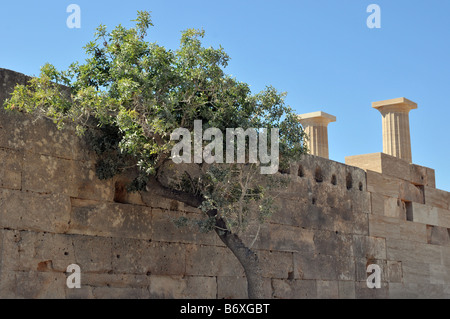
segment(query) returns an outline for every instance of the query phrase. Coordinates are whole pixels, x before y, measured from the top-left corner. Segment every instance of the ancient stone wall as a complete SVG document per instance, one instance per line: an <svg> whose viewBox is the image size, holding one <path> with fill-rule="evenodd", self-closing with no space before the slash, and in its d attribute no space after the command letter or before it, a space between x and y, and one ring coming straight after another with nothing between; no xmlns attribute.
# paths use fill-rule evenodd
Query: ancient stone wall
<svg viewBox="0 0 450 319"><path fill-rule="evenodd" d="M89 153L84 144L70 129L58 131L50 120L33 120L29 115L0 110L0 278L0 298L246 298L246 283L243 270L237 260L214 233L205 234L186 228L177 229L171 219L177 217L198 218L199 210L150 193L117 195L117 179L99 181L94 172L95 156ZM252 227L244 240L253 244L262 262L266 293L273 298L379 298L450 297L450 194L434 188L434 170L407 163L382 153L347 159L347 165L310 155L291 167L289 186L278 199L279 211L260 229ZM0 102L4 99L16 83L23 83L27 77L8 70L0 69ZM66 284L66 267L75 263L81 267L81 288L69 289ZM381 267L381 288L368 289L367 284L367 267L370 263Z"/></svg>
<svg viewBox="0 0 450 319"><path fill-rule="evenodd" d="M387 271L385 275L388 280L388 298L450 298L450 288L450 193L435 188L435 170L410 163L383 153L375 153L363 155L347 157L346 163L364 168L367 172L367 186L371 199L371 213L369 217L369 235L382 240L385 248L385 258L379 261Z"/></svg>

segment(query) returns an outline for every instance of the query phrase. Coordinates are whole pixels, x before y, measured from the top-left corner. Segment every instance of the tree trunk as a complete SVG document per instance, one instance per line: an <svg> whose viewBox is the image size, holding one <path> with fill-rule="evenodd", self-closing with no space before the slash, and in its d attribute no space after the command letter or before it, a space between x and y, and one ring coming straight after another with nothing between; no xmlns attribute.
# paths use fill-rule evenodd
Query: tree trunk
<svg viewBox="0 0 450 319"><path fill-rule="evenodd" d="M216 229L216 232L225 245L231 250L243 267L247 280L248 299L263 299L268 297L264 294L262 272L257 254L247 247L237 235L229 232Z"/></svg>
<svg viewBox="0 0 450 319"><path fill-rule="evenodd" d="M219 218L216 221L216 232L225 245L231 250L243 267L247 279L248 287L248 299L260 299L269 298L264 294L262 272L257 254L246 246L242 241L237 234L231 233L227 228L226 224L223 219ZM153 194L180 201L193 207L197 207L201 204L202 200L201 198L182 192L172 190L153 179L147 186L147 191L141 194L145 203L146 201L146 197ZM211 217L217 215L217 211L211 211L207 213Z"/></svg>

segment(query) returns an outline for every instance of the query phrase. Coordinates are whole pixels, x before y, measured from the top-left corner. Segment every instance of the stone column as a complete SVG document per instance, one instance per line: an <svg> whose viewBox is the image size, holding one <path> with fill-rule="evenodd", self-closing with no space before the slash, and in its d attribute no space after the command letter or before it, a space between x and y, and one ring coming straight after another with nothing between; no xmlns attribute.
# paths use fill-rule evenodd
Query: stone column
<svg viewBox="0 0 450 319"><path fill-rule="evenodd" d="M327 127L330 122L336 122L336 117L321 111L310 113L299 115L300 121L304 129L308 136L306 144L311 154L325 158L329 159L328 138L328 132Z"/></svg>
<svg viewBox="0 0 450 319"><path fill-rule="evenodd" d="M383 148L383 153L385 153L404 160L412 164L411 144L410 137L409 114L410 110L417 108L417 104L405 98L396 98L372 103L372 107L377 109L382 115Z"/></svg>

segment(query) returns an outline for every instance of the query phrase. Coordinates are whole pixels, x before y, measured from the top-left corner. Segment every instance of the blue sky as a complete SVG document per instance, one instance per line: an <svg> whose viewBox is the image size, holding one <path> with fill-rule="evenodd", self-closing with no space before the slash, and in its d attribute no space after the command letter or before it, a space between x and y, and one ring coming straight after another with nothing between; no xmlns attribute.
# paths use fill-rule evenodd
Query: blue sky
<svg viewBox="0 0 450 319"><path fill-rule="evenodd" d="M91 40L96 27L102 23L111 28L120 23L130 27L138 9L151 11L155 26L150 30L148 39L172 49L177 49L181 31L190 28L205 28L204 45L217 47L221 44L232 59L226 72L249 84L255 93L270 85L288 93L286 102L300 114L322 110L337 117L337 122L329 124L330 159L344 163L345 156L382 152L381 115L371 107L371 102L400 97L405 97L419 104L417 109L410 112L410 119L413 163L436 169L437 187L450 192L450 170L448 166L450 155L448 123L450 108L448 96L450 81L450 1L444 0L294 0L264 1L249 0L141 1L135 0L121 1L85 0L19 1L0 2L0 66L30 75L37 75L41 66L48 61L60 69L66 69L71 62L84 60L83 46ZM66 24L66 7L73 3L81 7L81 29L69 29ZM365 9L373 3L381 7L381 29L369 29L365 23L369 15Z"/></svg>

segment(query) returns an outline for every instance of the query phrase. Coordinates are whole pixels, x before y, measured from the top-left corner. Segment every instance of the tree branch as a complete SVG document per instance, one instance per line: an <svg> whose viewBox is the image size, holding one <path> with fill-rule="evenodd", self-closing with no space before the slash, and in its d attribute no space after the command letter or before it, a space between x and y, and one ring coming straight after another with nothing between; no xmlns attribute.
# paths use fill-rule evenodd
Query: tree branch
<svg viewBox="0 0 450 319"><path fill-rule="evenodd" d="M141 193L141 195L143 198L144 202L146 201L145 197L153 195L164 197L181 202L192 207L197 208L201 205L202 201L203 201L201 197L190 194L185 192L174 190L162 185L156 178L152 176L149 180L147 184L146 191Z"/></svg>

